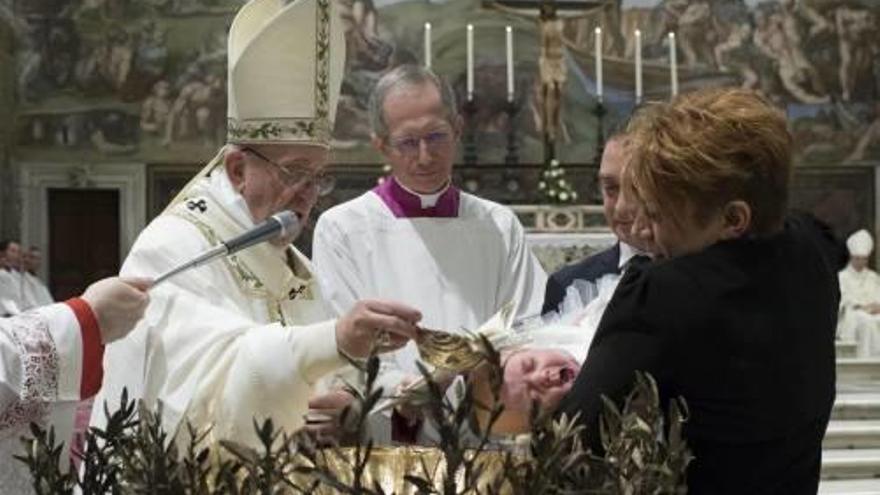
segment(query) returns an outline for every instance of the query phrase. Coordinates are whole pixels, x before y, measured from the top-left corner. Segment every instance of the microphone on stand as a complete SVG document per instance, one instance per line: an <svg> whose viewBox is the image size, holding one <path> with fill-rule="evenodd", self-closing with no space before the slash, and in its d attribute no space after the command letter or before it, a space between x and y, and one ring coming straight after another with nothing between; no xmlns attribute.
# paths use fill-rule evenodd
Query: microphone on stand
<svg viewBox="0 0 880 495"><path fill-rule="evenodd" d="M283 237L298 231L301 227L300 221L296 214L290 211L284 211L271 216L261 224L227 241L222 241L219 245L200 254L194 258L175 267L157 277L152 284L151 289L170 278L190 269L203 265L217 259L230 255L254 245L280 237Z"/></svg>

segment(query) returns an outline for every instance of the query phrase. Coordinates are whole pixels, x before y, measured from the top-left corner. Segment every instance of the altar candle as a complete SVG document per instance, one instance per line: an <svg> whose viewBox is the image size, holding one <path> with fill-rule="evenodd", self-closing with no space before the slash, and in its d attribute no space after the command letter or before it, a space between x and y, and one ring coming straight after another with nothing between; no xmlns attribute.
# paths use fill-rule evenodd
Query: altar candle
<svg viewBox="0 0 880 495"><path fill-rule="evenodd" d="M635 32L635 96L636 104L640 104L642 99L642 70L641 47L641 31L637 29Z"/></svg>
<svg viewBox="0 0 880 495"><path fill-rule="evenodd" d="M603 97L603 84L602 61L602 31L600 27L596 27L594 32L595 38L595 61L597 97L601 103Z"/></svg>
<svg viewBox="0 0 880 495"><path fill-rule="evenodd" d="M429 69L431 68L431 33L432 27L430 22L426 22L424 26L424 55L425 67Z"/></svg>
<svg viewBox="0 0 880 495"><path fill-rule="evenodd" d="M674 97L678 95L678 87L677 64L676 41L675 33L671 31L668 35L669 45L670 70L671 84L671 96Z"/></svg>
<svg viewBox="0 0 880 495"><path fill-rule="evenodd" d="M467 101L472 101L473 99L474 86L473 63L473 25L468 23L467 28L467 74L466 83Z"/></svg>
<svg viewBox="0 0 880 495"><path fill-rule="evenodd" d="M507 101L511 103L514 99L514 72L513 49L513 31L511 26L506 26L506 46L507 90Z"/></svg>

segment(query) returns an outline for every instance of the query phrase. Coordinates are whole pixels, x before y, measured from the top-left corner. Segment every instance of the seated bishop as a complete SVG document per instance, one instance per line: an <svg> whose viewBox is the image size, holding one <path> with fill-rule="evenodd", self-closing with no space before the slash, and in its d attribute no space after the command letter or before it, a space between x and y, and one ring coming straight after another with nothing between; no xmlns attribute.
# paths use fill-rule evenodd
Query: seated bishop
<svg viewBox="0 0 880 495"><path fill-rule="evenodd" d="M880 354L880 276L868 266L873 247L873 240L867 230L862 229L850 236L846 243L849 254L849 261L845 268L838 273L841 295L841 313L838 325L838 338L845 341L853 341L857 343L857 353L861 358Z"/></svg>

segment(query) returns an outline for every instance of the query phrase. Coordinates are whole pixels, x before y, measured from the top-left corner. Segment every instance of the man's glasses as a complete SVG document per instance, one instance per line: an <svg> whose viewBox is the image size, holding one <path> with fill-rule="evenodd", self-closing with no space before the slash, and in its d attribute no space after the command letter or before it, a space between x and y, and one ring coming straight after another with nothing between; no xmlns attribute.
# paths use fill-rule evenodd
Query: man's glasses
<svg viewBox="0 0 880 495"><path fill-rule="evenodd" d="M407 158L413 158L417 157L420 151L421 143L424 142L428 153L434 153L444 150L447 145L452 141L452 135L448 132L439 131L426 134L420 137L414 137L412 136L389 140L390 146L400 154Z"/></svg>
<svg viewBox="0 0 880 495"><path fill-rule="evenodd" d="M317 173L307 172L300 170L291 170L270 159L261 153L250 147L242 147L241 151L250 153L273 166L281 172L281 181L285 187L295 187L316 188L317 192L319 196L324 196L330 193L334 189L336 181L334 176L329 175L322 171Z"/></svg>

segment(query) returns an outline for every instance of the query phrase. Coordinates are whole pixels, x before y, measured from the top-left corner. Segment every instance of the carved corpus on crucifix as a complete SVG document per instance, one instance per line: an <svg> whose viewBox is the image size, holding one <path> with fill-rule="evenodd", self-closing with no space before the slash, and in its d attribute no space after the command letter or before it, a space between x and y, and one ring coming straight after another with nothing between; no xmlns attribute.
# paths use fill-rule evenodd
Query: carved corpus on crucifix
<svg viewBox="0 0 880 495"><path fill-rule="evenodd" d="M483 6L523 18L537 21L538 32L541 42L539 61L540 94L535 96L540 109L539 132L543 134L545 150L544 157L545 164L556 158L556 146L560 133L562 121L562 97L567 76L563 38L564 20L593 16L608 4L612 4L617 0L570 0L566 1L544 0L483 0Z"/></svg>

